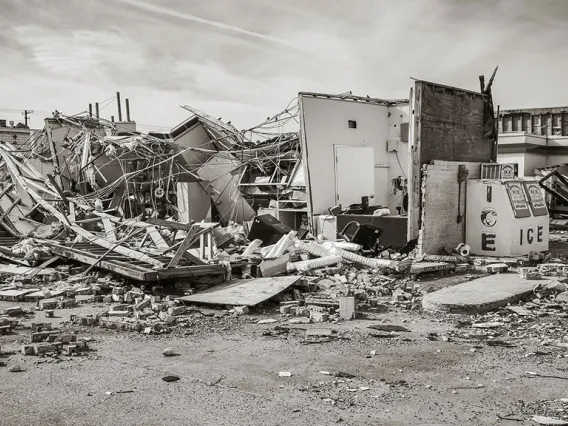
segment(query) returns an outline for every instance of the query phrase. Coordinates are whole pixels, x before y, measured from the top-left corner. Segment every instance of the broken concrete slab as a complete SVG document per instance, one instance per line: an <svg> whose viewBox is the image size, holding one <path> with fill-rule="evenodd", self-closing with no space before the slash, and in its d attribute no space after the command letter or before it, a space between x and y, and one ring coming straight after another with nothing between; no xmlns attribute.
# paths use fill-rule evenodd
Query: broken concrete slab
<svg viewBox="0 0 568 426"><path fill-rule="evenodd" d="M276 259L265 259L259 264L259 268L263 277L271 277L277 275L283 274L287 272L287 266L290 261L290 254L286 254Z"/></svg>
<svg viewBox="0 0 568 426"><path fill-rule="evenodd" d="M522 298L532 293L534 285L539 284L548 285L552 280L521 280L517 274L504 273L481 278L451 287L446 288L424 295L422 303L424 309L436 311L462 313L481 313L505 306Z"/></svg>
<svg viewBox="0 0 568 426"><path fill-rule="evenodd" d="M286 276L282 277L263 278L247 280L236 280L215 286L205 291L193 295L181 297L181 300L186 303L200 303L222 305L253 306L265 301L286 290L299 280L302 277L296 276Z"/></svg>

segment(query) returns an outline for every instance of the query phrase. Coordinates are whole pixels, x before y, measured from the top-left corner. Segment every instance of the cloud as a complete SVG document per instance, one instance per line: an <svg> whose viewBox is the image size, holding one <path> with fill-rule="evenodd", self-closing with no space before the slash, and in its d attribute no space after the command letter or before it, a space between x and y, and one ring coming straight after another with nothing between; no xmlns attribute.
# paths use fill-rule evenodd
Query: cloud
<svg viewBox="0 0 568 426"><path fill-rule="evenodd" d="M13 32L21 46L28 51L30 60L44 72L52 73L54 77L82 80L97 79L106 79L109 73L127 64L133 68L144 64L145 60L137 43L133 42L117 33L106 31L73 30L64 32L56 30L49 30L36 26L18 26L13 28Z"/></svg>
<svg viewBox="0 0 568 426"><path fill-rule="evenodd" d="M264 0L151 0L26 0L3 0L4 5L0 19L0 76L11 83L0 86L0 108L57 109L70 113L85 109L86 104L108 98L118 90L131 99L132 115L138 122L161 126L176 125L186 114L178 105L189 104L215 116L221 116L241 127L252 125L283 108L299 91L338 93L351 90L356 94L387 98L408 97L412 77L478 90L478 75L491 73L495 65L500 65L494 87L495 101L505 107L566 104L564 71L568 65L568 47L560 41L568 38L568 2L549 0L476 0L332 0L289 0L275 3Z"/></svg>
<svg viewBox="0 0 568 426"><path fill-rule="evenodd" d="M198 23L215 28L250 37L274 44L284 47L290 48L307 53L318 53L304 49L302 45L288 42L286 39L276 37L245 29L240 27L209 19L202 18L192 14L178 11L171 9L146 3L136 0L116 0L119 2L130 5L143 10L184 20Z"/></svg>

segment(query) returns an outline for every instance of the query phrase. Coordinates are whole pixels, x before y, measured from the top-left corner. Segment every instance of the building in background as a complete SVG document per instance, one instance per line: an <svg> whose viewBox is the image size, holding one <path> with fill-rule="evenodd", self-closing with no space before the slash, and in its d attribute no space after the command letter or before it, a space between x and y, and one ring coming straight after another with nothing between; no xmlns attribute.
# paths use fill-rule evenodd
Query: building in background
<svg viewBox="0 0 568 426"><path fill-rule="evenodd" d="M0 141L1 141L20 146L36 131L32 130L28 127L21 123L14 126L12 121L9 126L5 119L0 119Z"/></svg>
<svg viewBox="0 0 568 426"><path fill-rule="evenodd" d="M568 106L563 107L519 109L500 111L498 119L499 125L498 161L504 163L517 163L519 167L519 176L533 176L533 169L553 165L568 163Z"/></svg>

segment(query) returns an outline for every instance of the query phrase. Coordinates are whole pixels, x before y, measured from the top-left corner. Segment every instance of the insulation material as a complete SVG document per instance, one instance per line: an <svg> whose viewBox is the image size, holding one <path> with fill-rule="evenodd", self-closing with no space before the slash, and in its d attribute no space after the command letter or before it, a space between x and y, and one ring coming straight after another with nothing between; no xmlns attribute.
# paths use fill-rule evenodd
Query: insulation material
<svg viewBox="0 0 568 426"><path fill-rule="evenodd" d="M258 239L255 239L250 243L244 251L242 255L243 257L252 256L257 249L262 245L262 240Z"/></svg>
<svg viewBox="0 0 568 426"><path fill-rule="evenodd" d="M297 233L296 231L291 231L291 232L282 237L269 253L266 256L266 258L277 258L283 255L287 249L293 245L295 237Z"/></svg>
<svg viewBox="0 0 568 426"><path fill-rule="evenodd" d="M334 247L340 248L340 249L352 252L357 252L361 250L362 246L359 244L349 242L341 241L327 241L322 244L322 246L327 249L330 250Z"/></svg>
<svg viewBox="0 0 568 426"><path fill-rule="evenodd" d="M291 272L295 271L302 272L306 272L315 269L327 266L332 266L341 263L343 259L341 256L326 256L321 258L304 261L292 263L288 263L288 271Z"/></svg>
<svg viewBox="0 0 568 426"><path fill-rule="evenodd" d="M331 249L331 253L334 255L340 256L344 259L353 262L358 263L371 268L376 269L380 269L389 268L387 269L397 270L399 262L391 260L383 259L367 258L335 247Z"/></svg>
<svg viewBox="0 0 568 426"><path fill-rule="evenodd" d="M319 257L325 257L333 254L327 249L315 242L311 242L307 243L298 240L293 245L298 249Z"/></svg>

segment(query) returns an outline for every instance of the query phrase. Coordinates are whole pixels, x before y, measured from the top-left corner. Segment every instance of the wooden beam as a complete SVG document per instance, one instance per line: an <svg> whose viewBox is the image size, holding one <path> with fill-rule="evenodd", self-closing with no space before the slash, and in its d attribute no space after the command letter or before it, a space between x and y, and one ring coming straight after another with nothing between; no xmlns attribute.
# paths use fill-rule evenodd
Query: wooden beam
<svg viewBox="0 0 568 426"><path fill-rule="evenodd" d="M158 249L168 249L169 247L168 243L165 240L155 226L149 226L146 230L147 233L151 238L154 243Z"/></svg>
<svg viewBox="0 0 568 426"><path fill-rule="evenodd" d="M197 237L195 228L194 228L188 232L185 238L180 245L176 251L176 252L171 260L166 268L171 268L176 266L179 262L187 250L194 242Z"/></svg>
<svg viewBox="0 0 568 426"><path fill-rule="evenodd" d="M189 231L192 229L192 224L181 223L177 222L160 219L154 218L149 218L147 221L149 224L178 230Z"/></svg>
<svg viewBox="0 0 568 426"><path fill-rule="evenodd" d="M46 135L51 156L51 158L54 170L61 170L59 162L58 154L56 150L54 141L53 140L50 127L48 126L46 129ZM59 187L63 189L63 182L60 174L57 174Z"/></svg>
<svg viewBox="0 0 568 426"><path fill-rule="evenodd" d="M26 274L24 274L27 279L32 278L34 277L45 268L46 268L57 261L62 259L58 256L55 256L50 259L42 263L42 264L35 268L30 272Z"/></svg>
<svg viewBox="0 0 568 426"><path fill-rule="evenodd" d="M145 280L151 281L180 278L186 278L199 276L222 275L227 271L223 265L215 264L207 264L205 265L196 265L165 269L149 272L145 274Z"/></svg>
<svg viewBox="0 0 568 426"><path fill-rule="evenodd" d="M115 228L112 222L107 218L101 218L105 231L105 235L110 242L117 242L117 236L116 238Z"/></svg>
<svg viewBox="0 0 568 426"><path fill-rule="evenodd" d="M408 185L408 196L409 200L408 205L408 221L407 240L417 239L419 235L421 207L421 127L420 114L422 103L422 96L423 84L416 81L414 91L411 87L410 98L410 122L409 126L410 134L409 140L411 144L410 151L410 175Z"/></svg>
<svg viewBox="0 0 568 426"><path fill-rule="evenodd" d="M102 260L98 262L100 268L105 269L126 277L142 281L147 279L148 274L152 270L145 268L113 260L112 261ZM53 253L58 254L59 256L75 260L88 265L92 265L99 260L97 258L92 256L87 253L72 249L68 247L61 246L53 243L50 247Z"/></svg>
<svg viewBox="0 0 568 426"><path fill-rule="evenodd" d="M75 205L73 202L69 202L68 204L69 208L69 213L68 217L71 222L73 222L76 220Z"/></svg>
<svg viewBox="0 0 568 426"><path fill-rule="evenodd" d="M106 257L110 254L112 250L120 244L124 243L125 242L130 238L143 231L142 229L137 229L132 232L131 232L113 246L108 249L104 254L97 259L97 261L92 264L83 274L86 274Z"/></svg>

